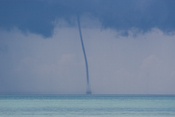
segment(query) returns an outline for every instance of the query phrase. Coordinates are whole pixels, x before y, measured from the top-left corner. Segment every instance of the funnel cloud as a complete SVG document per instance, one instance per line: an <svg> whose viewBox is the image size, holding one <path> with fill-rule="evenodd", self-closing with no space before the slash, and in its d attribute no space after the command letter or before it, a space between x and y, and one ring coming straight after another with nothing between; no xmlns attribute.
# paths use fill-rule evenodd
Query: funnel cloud
<svg viewBox="0 0 175 117"><path fill-rule="evenodd" d="M88 61L86 56L85 47L84 47L82 35L81 30L80 20L79 16L77 16L77 20L79 31L81 42L83 52L85 61L86 69L86 73L87 85L87 89L86 94L91 94L91 91L89 81L89 76L88 65Z"/></svg>

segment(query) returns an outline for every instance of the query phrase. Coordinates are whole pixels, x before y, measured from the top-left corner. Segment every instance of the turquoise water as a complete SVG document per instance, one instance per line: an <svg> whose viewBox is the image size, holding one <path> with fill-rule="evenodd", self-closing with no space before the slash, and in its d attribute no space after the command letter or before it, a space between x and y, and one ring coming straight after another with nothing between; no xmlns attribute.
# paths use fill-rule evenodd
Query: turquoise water
<svg viewBox="0 0 175 117"><path fill-rule="evenodd" d="M84 116L89 117L125 117L175 117L175 95L0 95L0 117L41 117L39 116L46 117L80 117Z"/></svg>

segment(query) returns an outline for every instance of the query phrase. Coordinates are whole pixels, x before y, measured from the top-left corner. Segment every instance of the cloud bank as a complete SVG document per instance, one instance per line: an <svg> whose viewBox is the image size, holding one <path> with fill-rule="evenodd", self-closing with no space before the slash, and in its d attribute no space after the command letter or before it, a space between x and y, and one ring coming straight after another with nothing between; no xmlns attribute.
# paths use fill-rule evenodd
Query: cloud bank
<svg viewBox="0 0 175 117"><path fill-rule="evenodd" d="M175 0L131 0L133 1L127 0L60 0L56 1L56 0L47 1L43 0L17 1L8 1L2 0L0 3L0 27L4 29L8 30L14 27L18 27L22 32L30 31L30 32L43 35L44 37L48 37L52 36L54 30L54 26L53 22L61 18L65 19L71 26L75 25L77 15L83 16L87 14L93 18L99 20L103 28L111 28L117 30L121 30L126 31L123 35L128 35L126 32L134 27L142 31L148 31L154 28L158 28L164 32L169 32L174 31L175 27L175 22L174 24L175 17L174 13L175 7Z"/></svg>

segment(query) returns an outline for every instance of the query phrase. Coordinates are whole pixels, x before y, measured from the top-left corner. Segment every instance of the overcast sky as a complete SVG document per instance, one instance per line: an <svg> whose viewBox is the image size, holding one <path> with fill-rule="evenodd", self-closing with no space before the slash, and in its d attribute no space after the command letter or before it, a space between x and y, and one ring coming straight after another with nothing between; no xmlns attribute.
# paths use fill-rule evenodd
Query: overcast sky
<svg viewBox="0 0 175 117"><path fill-rule="evenodd" d="M89 66L89 77L91 89L93 94L175 94L175 12L175 0L86 0L52 0L48 1L42 0L19 1L9 0L1 0L0 3L0 94L35 93L68 94L85 94L86 90L86 72L84 58L80 40L77 22L77 16L79 16L81 24L83 38Z"/></svg>

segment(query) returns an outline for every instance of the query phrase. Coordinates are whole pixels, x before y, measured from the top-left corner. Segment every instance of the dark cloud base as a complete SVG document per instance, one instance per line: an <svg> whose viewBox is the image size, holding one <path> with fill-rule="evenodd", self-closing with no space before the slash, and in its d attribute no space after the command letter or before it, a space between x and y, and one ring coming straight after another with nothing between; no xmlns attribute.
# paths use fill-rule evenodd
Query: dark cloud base
<svg viewBox="0 0 175 117"><path fill-rule="evenodd" d="M82 15L88 13L99 20L104 28L112 28L118 30L129 30L134 27L139 29L143 31L147 31L155 27L160 29L166 32L175 31L175 1L173 0L150 0L152 1L146 0L109 0L57 0L59 1L51 0L53 1L37 0L24 1L18 0L15 1L11 0L6 1L2 0L0 2L0 28L3 29L9 30L14 27L18 28L23 32L29 31L33 33L41 34L45 37L50 37L53 32L54 26L53 22L61 17L71 24L71 18L78 15Z"/></svg>

